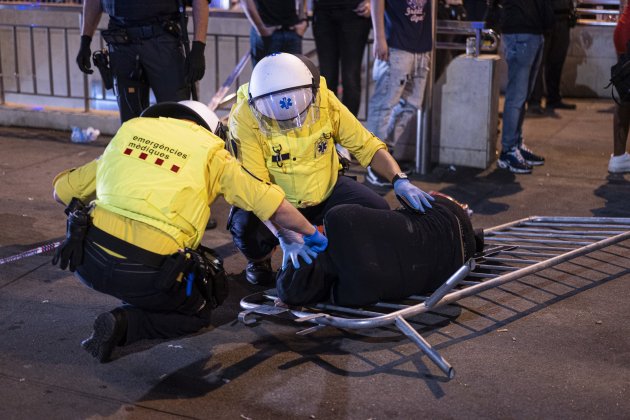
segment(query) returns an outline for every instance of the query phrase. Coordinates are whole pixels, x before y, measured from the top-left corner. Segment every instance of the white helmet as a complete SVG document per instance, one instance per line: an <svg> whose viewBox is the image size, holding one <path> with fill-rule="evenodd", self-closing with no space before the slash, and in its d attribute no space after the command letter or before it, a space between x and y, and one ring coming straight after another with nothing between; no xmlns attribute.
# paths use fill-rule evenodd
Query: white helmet
<svg viewBox="0 0 630 420"><path fill-rule="evenodd" d="M190 120L205 128L214 134L219 135L222 129L222 125L217 115L204 104L200 102L191 100L186 100L178 102L163 102L155 104L145 109L140 116L152 118L163 117L167 117Z"/></svg>
<svg viewBox="0 0 630 420"><path fill-rule="evenodd" d="M275 53L263 58L253 69L249 85L249 104L262 130L270 132L282 132L301 127L315 121L319 118L318 107L310 107L316 102L319 85L319 73L315 65L307 57L286 53ZM308 112L310 108L315 108L313 112Z"/></svg>

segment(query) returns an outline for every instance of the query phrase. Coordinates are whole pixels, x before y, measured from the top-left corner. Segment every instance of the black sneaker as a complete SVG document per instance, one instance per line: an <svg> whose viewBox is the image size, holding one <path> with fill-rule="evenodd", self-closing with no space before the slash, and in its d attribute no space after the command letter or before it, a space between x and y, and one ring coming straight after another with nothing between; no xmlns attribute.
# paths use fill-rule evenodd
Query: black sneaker
<svg viewBox="0 0 630 420"><path fill-rule="evenodd" d="M208 221L205 230L209 230L214 229L217 227L217 220L214 218L212 216Z"/></svg>
<svg viewBox="0 0 630 420"><path fill-rule="evenodd" d="M547 103L547 108L554 109L570 110L574 110L578 107L574 104L567 103L562 101L551 103Z"/></svg>
<svg viewBox="0 0 630 420"><path fill-rule="evenodd" d="M530 149L525 146L525 144L521 144L518 149L519 149L521 155L527 164L531 166L542 166L545 162L545 158L541 156L537 155Z"/></svg>
<svg viewBox="0 0 630 420"><path fill-rule="evenodd" d="M383 177L379 175L371 169L371 165L367 167L366 181L375 186L382 187L386 187L393 188L393 187L390 181Z"/></svg>
<svg viewBox="0 0 630 420"><path fill-rule="evenodd" d="M518 148L514 148L506 152L502 152L497 162L498 167L504 169L509 169L510 172L514 173L527 174L532 172L532 167L526 163L520 152Z"/></svg>
<svg viewBox="0 0 630 420"><path fill-rule="evenodd" d="M98 315L94 322L92 335L81 343L81 346L101 363L105 363L111 361L111 355L115 347L123 343L126 336L127 328L127 323L125 311L118 308L110 312L106 312Z"/></svg>
<svg viewBox="0 0 630 420"><path fill-rule="evenodd" d="M271 285L275 279L273 271L271 265L271 258L260 261L254 262L250 261L246 268L246 278L248 282L254 285L258 285L267 286Z"/></svg>
<svg viewBox="0 0 630 420"><path fill-rule="evenodd" d="M528 105L526 113L526 116L536 117L540 117L545 116L546 112L546 110L539 105Z"/></svg>

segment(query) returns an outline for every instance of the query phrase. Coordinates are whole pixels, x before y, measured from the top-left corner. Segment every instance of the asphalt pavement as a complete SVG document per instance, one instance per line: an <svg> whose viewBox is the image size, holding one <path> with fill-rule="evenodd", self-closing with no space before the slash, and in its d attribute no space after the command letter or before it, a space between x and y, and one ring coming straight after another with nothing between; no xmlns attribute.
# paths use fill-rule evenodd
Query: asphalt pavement
<svg viewBox="0 0 630 420"><path fill-rule="evenodd" d="M243 272L246 262L233 245L225 226L229 207L221 198L211 207L219 227L206 233L203 243L218 250L232 276L230 298L213 313L212 326L192 336L174 340L142 342L116 352L114 361L100 365L80 347L80 342L90 334L94 317L118 305L116 300L84 287L72 274L52 266L50 251L0 264L0 419L76 418L170 419L175 418L226 419L414 419L418 418L583 419L628 419L630 410L630 240L611 246L416 318L412 323L454 367L457 375L449 380L413 343L392 328L355 331L324 328L305 336L296 335L302 328L294 323L263 318L250 327L236 321L241 297L262 290L247 283ZM492 165L487 169L433 167L426 176L413 176L413 182L424 189L444 192L471 206L475 227L486 228L530 216L630 217L630 175L609 175L606 169L612 146L612 101L575 99L579 109L525 120L525 139L530 148L546 157L547 163L529 175L513 175ZM71 144L69 132L0 126L0 260L61 240L65 230L63 208L52 200L51 181L58 172L84 163L100 155L109 138L102 137L92 144ZM355 166L350 170L362 183L366 171ZM393 207L397 204L392 191L381 191ZM274 255L274 265L278 267L280 256Z"/></svg>

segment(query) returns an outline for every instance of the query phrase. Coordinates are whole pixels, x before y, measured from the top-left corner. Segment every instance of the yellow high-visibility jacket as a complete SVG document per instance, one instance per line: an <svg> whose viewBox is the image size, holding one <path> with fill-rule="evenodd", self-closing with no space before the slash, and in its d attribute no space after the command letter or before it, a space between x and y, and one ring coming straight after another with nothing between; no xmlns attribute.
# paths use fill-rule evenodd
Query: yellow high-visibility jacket
<svg viewBox="0 0 630 420"><path fill-rule="evenodd" d="M79 168L59 174L53 181L55 192L67 204L73 196L86 201L96 193L95 207L92 215L94 225L111 234L144 249L164 255L185 247L196 248L202 239L210 213L210 205L220 193L230 203L254 212L261 220L268 220L277 209L284 197L282 190L277 186L262 182L246 172L224 147L223 141L202 127L189 121L167 118L135 118L123 124L100 158Z"/></svg>
<svg viewBox="0 0 630 420"><path fill-rule="evenodd" d="M355 156L361 165L365 167L369 165L375 153L380 149L385 149L386 145L365 128L356 118L327 88L325 79L321 76L319 92L319 121L311 126L290 131L288 133L267 135L259 129L256 119L248 105L248 84L241 85L237 93L237 101L232 107L229 118L229 130L231 149L247 170L260 179L279 185L285 191L287 200L296 207L301 208L316 205L328 198L337 180L339 168L339 161L335 148L335 143L339 143ZM313 112L314 104L309 112Z"/></svg>

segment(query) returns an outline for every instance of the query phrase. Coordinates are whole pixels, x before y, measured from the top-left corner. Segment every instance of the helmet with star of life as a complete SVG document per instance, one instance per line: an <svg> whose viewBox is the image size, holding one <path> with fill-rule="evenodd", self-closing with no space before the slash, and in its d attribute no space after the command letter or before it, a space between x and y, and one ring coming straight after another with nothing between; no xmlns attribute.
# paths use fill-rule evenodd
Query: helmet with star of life
<svg viewBox="0 0 630 420"><path fill-rule="evenodd" d="M190 100L185 100L177 102L163 102L152 105L147 108L141 113L140 117L155 118L162 117L166 117L189 120L203 127L212 133L216 135L225 141L227 137L225 129L217 115L204 104L202 102Z"/></svg>
<svg viewBox="0 0 630 420"><path fill-rule="evenodd" d="M309 126L319 120L319 72L316 66L306 57L298 54L280 53L274 53L263 58L253 69L248 88L249 105L261 131L267 134L282 133Z"/></svg>

